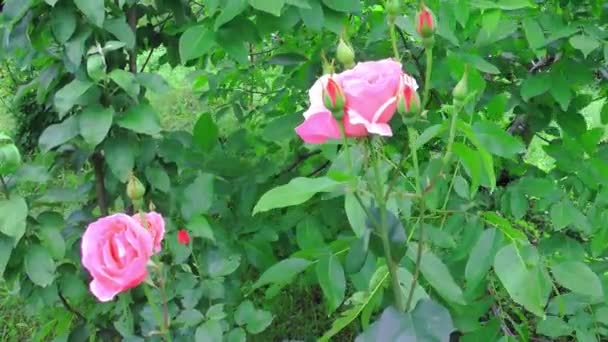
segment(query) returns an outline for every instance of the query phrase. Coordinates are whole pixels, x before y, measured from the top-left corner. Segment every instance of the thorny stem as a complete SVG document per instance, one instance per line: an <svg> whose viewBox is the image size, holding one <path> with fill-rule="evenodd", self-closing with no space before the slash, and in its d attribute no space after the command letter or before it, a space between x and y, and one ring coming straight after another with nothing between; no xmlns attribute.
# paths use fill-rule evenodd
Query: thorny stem
<svg viewBox="0 0 608 342"><path fill-rule="evenodd" d="M382 242L387 265L390 273L393 292L395 299L395 304L398 310L405 311L405 307L403 301L403 297L398 276L397 264L392 257L388 228L386 224L386 203L384 200L384 194L379 165L380 158L375 158L373 165L374 172L376 183L377 199L380 211L380 220L378 228Z"/></svg>
<svg viewBox="0 0 608 342"><path fill-rule="evenodd" d="M408 125L408 138L414 167L415 177L415 187L420 205L420 211L418 225L417 229L419 233L415 266L415 270L407 298L405 308L406 313L410 309L412 302L414 293L420 272L420 269L424 244L424 226L425 204L421 186L420 171L416 143L416 132L414 128ZM426 62L425 80L423 98L422 109L426 108L429 98L430 82L432 70L432 47L425 50L426 56Z"/></svg>

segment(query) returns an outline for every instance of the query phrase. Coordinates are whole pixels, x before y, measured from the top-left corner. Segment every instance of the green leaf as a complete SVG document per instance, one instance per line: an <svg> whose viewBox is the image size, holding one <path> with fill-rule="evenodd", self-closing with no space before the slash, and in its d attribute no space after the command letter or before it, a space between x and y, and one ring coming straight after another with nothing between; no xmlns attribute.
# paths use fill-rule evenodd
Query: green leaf
<svg viewBox="0 0 608 342"><path fill-rule="evenodd" d="M345 210L348 220L353 231L357 237L362 237L366 228L365 224L366 218L366 214L364 209L359 203L353 193L349 192L345 194Z"/></svg>
<svg viewBox="0 0 608 342"><path fill-rule="evenodd" d="M104 78L106 74L106 67L103 56L99 54L92 54L87 59L87 73L92 80L98 82Z"/></svg>
<svg viewBox="0 0 608 342"><path fill-rule="evenodd" d="M0 280L3 280L3 275L10 258L13 248L14 243L14 239L11 238L4 235L0 234Z"/></svg>
<svg viewBox="0 0 608 342"><path fill-rule="evenodd" d="M363 237L353 240L351 244L345 259L345 270L348 274L352 274L356 273L360 271L364 265L369 253L369 234L372 233L368 231Z"/></svg>
<svg viewBox="0 0 608 342"><path fill-rule="evenodd" d="M252 290L256 289L269 284L283 284L288 283L298 274L302 272L312 264L310 260L295 258L288 258L290 259L285 259L267 269L253 285Z"/></svg>
<svg viewBox="0 0 608 342"><path fill-rule="evenodd" d="M65 113L66 113L76 104L78 99L90 89L93 84L87 80L83 81L75 79L63 87L55 93L54 102L55 108L62 118Z"/></svg>
<svg viewBox="0 0 608 342"><path fill-rule="evenodd" d="M529 0L469 0L471 6L484 10L487 9L496 9L511 10L515 10L528 7L535 7L533 3Z"/></svg>
<svg viewBox="0 0 608 342"><path fill-rule="evenodd" d="M489 228L483 232L472 249L467 262L465 270L465 278L470 287L474 287L482 281L486 276L492 265L492 263L496 254L503 243L503 235L494 228Z"/></svg>
<svg viewBox="0 0 608 342"><path fill-rule="evenodd" d="M146 168L145 173L146 178L153 188L166 193L170 191L171 185L170 179L166 171L160 167L156 167L150 166Z"/></svg>
<svg viewBox="0 0 608 342"><path fill-rule="evenodd" d="M216 19L214 27L214 30L217 31L219 27L230 21L246 10L249 4L248 4L247 0L226 0L222 6L222 10L221 10L219 15Z"/></svg>
<svg viewBox="0 0 608 342"><path fill-rule="evenodd" d="M193 236L203 238L215 242L215 238L214 235L213 230L210 225L205 216L201 215L196 215L190 219L187 225L187 229L191 232Z"/></svg>
<svg viewBox="0 0 608 342"><path fill-rule="evenodd" d="M329 8L336 11L341 12L352 13L361 11L361 1L357 0L322 0L323 4L324 4Z"/></svg>
<svg viewBox="0 0 608 342"><path fill-rule="evenodd" d="M204 25L192 26L184 32L180 38L179 43L179 53L183 64L193 59L199 58L211 50L215 45L215 33L205 26Z"/></svg>
<svg viewBox="0 0 608 342"><path fill-rule="evenodd" d="M309 216L300 222L296 227L296 237L297 243L301 250L315 250L321 248L325 246L324 238L321 232L322 227L322 223L317 219L311 216Z"/></svg>
<svg viewBox="0 0 608 342"><path fill-rule="evenodd" d="M567 200L563 200L555 204L551 207L550 214L551 221L553 225L556 230L561 230L570 225L574 223L577 217L584 215L571 202Z"/></svg>
<svg viewBox="0 0 608 342"><path fill-rule="evenodd" d="M202 113L199 117L194 127L193 132L193 141L205 151L209 151L213 149L218 141L219 134L219 130L210 113Z"/></svg>
<svg viewBox="0 0 608 342"><path fill-rule="evenodd" d="M248 300L246 300L239 305L236 310L234 315L235 321L238 325L245 326L248 332L252 334L257 334L262 332L273 322L273 317L271 313L267 311L255 308L252 302Z"/></svg>
<svg viewBox="0 0 608 342"><path fill-rule="evenodd" d="M181 324L185 327L195 326L202 322L205 316L198 310L194 309L187 309L182 311L181 311L179 315L175 318L175 323Z"/></svg>
<svg viewBox="0 0 608 342"><path fill-rule="evenodd" d="M214 194L214 175L206 173L203 173L198 175L194 182L189 185L185 188L181 202L181 212L185 219L189 220L194 216L200 214L206 214L211 207Z"/></svg>
<svg viewBox="0 0 608 342"><path fill-rule="evenodd" d="M543 73L539 73L532 76L523 81L521 88L521 95L524 100L527 101L532 98L543 94L549 90L551 85L550 79L548 75Z"/></svg>
<svg viewBox="0 0 608 342"><path fill-rule="evenodd" d="M316 268L317 279L327 301L328 309L329 314L333 313L340 305L344 299L346 287L346 282L343 268L337 257L332 252L322 257L317 263Z"/></svg>
<svg viewBox="0 0 608 342"><path fill-rule="evenodd" d="M451 302L462 305L467 305L462 292L462 291L455 281L446 265L431 251L423 249L420 268L421 273L429 283L442 297ZM417 252L419 245L415 243L411 243L406 255L414 262L417 258Z"/></svg>
<svg viewBox="0 0 608 342"><path fill-rule="evenodd" d="M135 162L136 147L131 139L127 139L123 137L116 137L111 139L107 139L104 145L104 153L105 159L110 169L116 178L122 182L126 182L131 171L133 170Z"/></svg>
<svg viewBox="0 0 608 342"><path fill-rule="evenodd" d="M474 123L473 132L481 144L491 153L506 158L512 158L525 150L523 143L519 140L494 123L489 121L482 121Z"/></svg>
<svg viewBox="0 0 608 342"><path fill-rule="evenodd" d="M512 215L517 219L522 219L528 211L529 205L528 199L526 198L525 194L520 187L513 187L509 193L508 196L510 200L510 210Z"/></svg>
<svg viewBox="0 0 608 342"><path fill-rule="evenodd" d="M550 92L553 97L560 105L563 111L567 111L570 103L572 99L572 94L569 85L563 77L559 76L557 77L552 77L552 82Z"/></svg>
<svg viewBox="0 0 608 342"><path fill-rule="evenodd" d="M86 108L83 111L78 117L79 131L86 143L92 146L96 146L104 140L110 129L113 121L114 111L112 107L105 108L98 105L94 105Z"/></svg>
<svg viewBox="0 0 608 342"><path fill-rule="evenodd" d="M104 24L104 29L109 32L115 37L122 42L123 42L128 49L134 49L136 41L134 32L131 28L127 23L125 17L119 17L106 20Z"/></svg>
<svg viewBox="0 0 608 342"><path fill-rule="evenodd" d="M109 75L112 80L124 90L127 94L136 100L140 92L140 85L136 82L134 74L130 72L120 69L114 69Z"/></svg>
<svg viewBox="0 0 608 342"><path fill-rule="evenodd" d="M49 126L44 130L39 139L39 146L43 152L47 152L54 148L67 142L78 135L79 131L79 124L78 117L72 116L58 124L54 124Z"/></svg>
<svg viewBox="0 0 608 342"><path fill-rule="evenodd" d="M469 64L476 69L482 72L492 74L500 74L500 70L495 66L484 59L480 55L466 54L459 54L461 59L465 64Z"/></svg>
<svg viewBox="0 0 608 342"><path fill-rule="evenodd" d="M51 253L52 257L56 260L61 260L65 257L66 244L60 229L53 227L49 227L43 226L40 235L42 242L43 246Z"/></svg>
<svg viewBox="0 0 608 342"><path fill-rule="evenodd" d="M27 275L32 282L37 285L42 287L46 287L52 283L54 279L56 266L52 259L52 258L48 251L43 247L39 245L33 245L28 247L25 257L25 268Z"/></svg>
<svg viewBox="0 0 608 342"><path fill-rule="evenodd" d="M528 42L530 48L534 50L538 49L544 46L546 42L543 30L536 20L529 18L525 18L522 22L526 38Z"/></svg>
<svg viewBox="0 0 608 342"><path fill-rule="evenodd" d="M530 245L522 245L518 247L515 243L511 243L500 250L496 255L494 262L494 269L498 277L512 299L517 303L523 306L529 311L540 317L545 316L544 308L547 303L551 290L551 281L535 247Z"/></svg>
<svg viewBox="0 0 608 342"><path fill-rule="evenodd" d="M282 53L273 55L269 61L269 63L279 65L285 65L283 66L292 65L296 65L301 64L309 60L307 57L303 55L298 53L289 52L287 53Z"/></svg>
<svg viewBox="0 0 608 342"><path fill-rule="evenodd" d="M379 319L375 322L365 331L356 338L355 342L403 341L449 341L451 333L455 330L449 311L444 307L429 299L423 299L419 303L411 313L400 312L392 306L385 309Z"/></svg>
<svg viewBox="0 0 608 342"><path fill-rule="evenodd" d="M269 13L277 17L281 16L281 10L285 4L285 0L275 0L271 1L263 0L248 0L249 4L255 9Z"/></svg>
<svg viewBox="0 0 608 342"><path fill-rule="evenodd" d="M464 167L466 172L471 179L471 192L473 193L477 191L477 189L481 183L481 177L482 173L481 166L481 162L478 155L474 150L467 146L459 142L455 142L453 146L453 150L455 154L459 157Z"/></svg>
<svg viewBox="0 0 608 342"><path fill-rule="evenodd" d="M90 22L99 27L103 27L105 16L105 11L104 0L74 0L75 4L80 11L83 12Z"/></svg>
<svg viewBox="0 0 608 342"><path fill-rule="evenodd" d="M548 316L543 320L538 323L536 331L540 334L547 336L551 338L556 339L559 337L571 335L573 328L568 325L564 320L558 317L554 316Z"/></svg>
<svg viewBox="0 0 608 342"><path fill-rule="evenodd" d="M369 291L363 292L356 292L347 302L353 303L352 307L342 312L339 318L335 319L331 328L317 341L322 342L328 342L330 339L352 323L362 312L365 309L372 303L372 299L376 297L381 292L383 287L389 276L388 268L386 266L377 268L375 273L372 275L369 286Z"/></svg>
<svg viewBox="0 0 608 342"><path fill-rule="evenodd" d="M429 127L422 132L417 138L415 143L415 147L418 149L425 145L429 141L447 130L447 126L442 124L438 124Z"/></svg>
<svg viewBox="0 0 608 342"><path fill-rule="evenodd" d="M25 200L21 197L13 195L10 198L0 201L0 232L14 239L14 244L16 245L24 234L26 229L26 221L28 213L28 206Z"/></svg>
<svg viewBox="0 0 608 342"><path fill-rule="evenodd" d="M600 47L599 41L593 37L589 35L583 34L572 36L569 40L570 44L576 49L580 50L583 54L585 58L593 51Z"/></svg>
<svg viewBox="0 0 608 342"><path fill-rule="evenodd" d="M326 177L312 178L299 177L291 180L288 184L276 187L265 193L260 199L253 209L253 214L268 211L272 209L281 208L300 204L306 202L316 194L320 192L329 192L335 190L340 183Z"/></svg>
<svg viewBox="0 0 608 342"><path fill-rule="evenodd" d="M66 6L56 6L51 12L51 28L54 36L59 43L63 43L67 42L74 33L76 29L77 24L77 20L76 15L72 9Z"/></svg>
<svg viewBox="0 0 608 342"><path fill-rule="evenodd" d="M246 333L242 328L238 327L231 330L228 334L226 340L228 342L246 342L247 338Z"/></svg>
<svg viewBox="0 0 608 342"><path fill-rule="evenodd" d="M160 133L161 130L160 121L157 113L150 104L143 102L134 106L133 106L117 120L117 124L121 127L128 129L137 133L152 135L156 135Z"/></svg>
<svg viewBox="0 0 608 342"><path fill-rule="evenodd" d="M223 342L223 330L220 321L214 320L209 320L201 325L196 329L194 338L195 342Z"/></svg>
<svg viewBox="0 0 608 342"><path fill-rule="evenodd" d="M557 282L562 286L576 293L591 297L603 297L602 285L598 275L591 270L587 264L577 261L565 261L565 262L552 266L551 271Z"/></svg>
<svg viewBox="0 0 608 342"><path fill-rule="evenodd" d="M398 270L398 274L399 282L404 302L409 295L413 280L413 275L406 269L401 266ZM415 284L414 292L412 296L411 305L412 308L415 308L418 302L422 300L429 299L429 296L421 285L417 281Z"/></svg>
<svg viewBox="0 0 608 342"><path fill-rule="evenodd" d="M139 84L156 93L161 94L167 93L171 90L171 86L167 82L161 75L154 73L142 72L136 74L136 80Z"/></svg>
<svg viewBox="0 0 608 342"><path fill-rule="evenodd" d="M307 27L314 31L321 31L323 27L325 19L324 14L323 8L322 4L318 1L309 1L310 9L302 8L298 8L299 13L302 20Z"/></svg>

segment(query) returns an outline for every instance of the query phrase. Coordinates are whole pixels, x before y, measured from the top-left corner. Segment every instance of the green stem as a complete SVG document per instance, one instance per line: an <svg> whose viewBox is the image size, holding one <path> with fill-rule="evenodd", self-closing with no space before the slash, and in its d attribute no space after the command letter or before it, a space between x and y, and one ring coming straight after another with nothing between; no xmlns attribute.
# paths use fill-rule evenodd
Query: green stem
<svg viewBox="0 0 608 342"><path fill-rule="evenodd" d="M416 193L420 202L420 211L418 225L419 234L418 241L418 246L416 258L415 269L405 306L405 312L409 311L412 302L415 289L419 275L422 256L424 233L424 226L425 204L422 191L420 176L420 169L419 165L416 144L416 133L415 129L408 125L408 138L414 166L415 178L415 187Z"/></svg>
<svg viewBox="0 0 608 342"><path fill-rule="evenodd" d="M401 62L400 54L399 54L397 42L397 38L395 26L394 18L390 18L389 21L390 21L389 26L390 34L394 56L397 61Z"/></svg>
<svg viewBox="0 0 608 342"><path fill-rule="evenodd" d="M350 172L354 172L354 168L352 160L349 146L348 141L345 130L344 125L341 121L338 124L340 128L341 134L348 165L352 171Z"/></svg>
<svg viewBox="0 0 608 342"><path fill-rule="evenodd" d="M4 193L7 200L10 200L10 192L6 183L3 176L0 175L0 181L2 185L2 189Z"/></svg>
<svg viewBox="0 0 608 342"><path fill-rule="evenodd" d="M422 109L426 108L427 105L429 100L430 82L432 70L433 56L433 52L432 48L430 48L425 50L426 58L426 63L425 80L423 96Z"/></svg>
<svg viewBox="0 0 608 342"><path fill-rule="evenodd" d="M443 159L443 163L444 167L449 161L451 157L453 145L455 140L456 132L456 126L458 118L459 112L463 109L459 106L455 106L452 115L450 126L448 139L448 143L446 148L446 152Z"/></svg>
<svg viewBox="0 0 608 342"><path fill-rule="evenodd" d="M151 292L150 289L150 285L146 284L143 284L144 293L151 307L153 315L154 315L156 320L159 322L159 326L162 328L163 327L162 320L163 320L161 312L155 302Z"/></svg>
<svg viewBox="0 0 608 342"><path fill-rule="evenodd" d="M373 166L376 183L376 199L378 202L380 213L380 222L378 228L383 245L384 252L388 269L391 276L391 280L393 292L395 299L395 304L398 310L405 311L405 307L403 301L403 297L399 280L397 263L393 260L391 250L388 227L386 225L386 205L383 194L383 186L381 178L379 163L380 165L380 158L376 157L374 161Z"/></svg>

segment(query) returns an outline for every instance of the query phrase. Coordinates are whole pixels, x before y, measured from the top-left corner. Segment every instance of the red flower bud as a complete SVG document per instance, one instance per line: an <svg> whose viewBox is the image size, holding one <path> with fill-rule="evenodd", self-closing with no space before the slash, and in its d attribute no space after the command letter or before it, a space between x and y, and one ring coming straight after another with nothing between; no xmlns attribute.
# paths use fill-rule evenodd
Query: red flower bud
<svg viewBox="0 0 608 342"><path fill-rule="evenodd" d="M432 37L436 28L435 25L433 14L423 3L420 11L417 15L417 23L416 30L420 35L420 36L424 38L428 38Z"/></svg>
<svg viewBox="0 0 608 342"><path fill-rule="evenodd" d="M420 112L421 106L420 99L418 94L411 86L405 85L399 95L398 110L401 114L404 114L408 116L412 116L416 115Z"/></svg>
<svg viewBox="0 0 608 342"><path fill-rule="evenodd" d="M343 92L339 84L330 77L329 77L325 86L323 93L323 98L324 104L333 114L342 113L345 105L345 97ZM337 119L341 119L341 116L337 118Z"/></svg>
<svg viewBox="0 0 608 342"><path fill-rule="evenodd" d="M188 232L184 229L182 229L178 231L177 238L179 243L185 245L189 244L190 242L190 236Z"/></svg>

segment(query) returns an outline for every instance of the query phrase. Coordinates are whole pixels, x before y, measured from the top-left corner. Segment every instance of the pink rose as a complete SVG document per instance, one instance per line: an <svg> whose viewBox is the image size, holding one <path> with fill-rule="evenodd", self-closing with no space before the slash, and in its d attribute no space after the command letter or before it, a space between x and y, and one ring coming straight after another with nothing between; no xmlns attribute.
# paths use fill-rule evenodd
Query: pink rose
<svg viewBox="0 0 608 342"><path fill-rule="evenodd" d="M415 92L417 88L416 80L402 72L401 64L391 59L384 60L358 63L354 68L332 76L333 80L338 84L346 99L343 120L346 136L351 137L357 137L375 134L386 136L392 136L392 130L388 124L397 109L399 91L404 83L410 85ZM323 143L329 139L339 139L341 136L339 127L331 112L325 107L323 100L323 90L327 85L329 76L325 75L318 80L309 91L310 103L310 108L304 113L305 121L296 128L296 132L306 143Z"/></svg>
<svg viewBox="0 0 608 342"><path fill-rule="evenodd" d="M147 222L147 227L141 220L141 215L138 213L132 216L136 221L141 223L144 228L147 228L152 237L154 246L154 253L160 252L162 248L161 243L164 237L165 231L165 223L163 217L159 214L155 212L150 212L145 214L145 218Z"/></svg>
<svg viewBox="0 0 608 342"><path fill-rule="evenodd" d="M118 293L125 291L138 285L144 281L147 276L147 264L153 252L153 243L152 236L142 226L138 221L125 214L117 214L101 218L88 226L82 238L81 248L83 265L89 272L93 278L90 284L90 290L98 299L103 302L112 300Z"/></svg>

